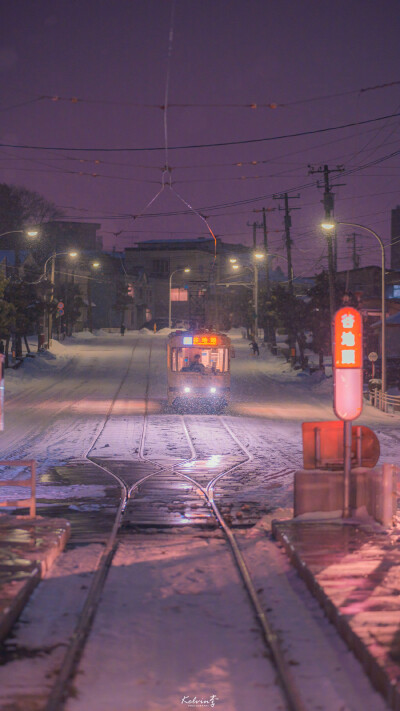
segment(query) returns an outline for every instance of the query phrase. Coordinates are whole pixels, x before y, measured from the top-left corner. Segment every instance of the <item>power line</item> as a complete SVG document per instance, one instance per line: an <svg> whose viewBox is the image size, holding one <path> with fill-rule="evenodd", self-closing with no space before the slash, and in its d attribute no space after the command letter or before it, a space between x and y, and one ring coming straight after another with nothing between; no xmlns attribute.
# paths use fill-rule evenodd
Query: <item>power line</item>
<svg viewBox="0 0 400 711"><path fill-rule="evenodd" d="M360 94L383 89L399 85L400 80L394 81L348 91L321 95L308 98L285 102L270 101L261 103L262 102L252 101L244 103L196 103L192 102L182 103L169 103L168 108L209 108L213 109L218 108L241 108L255 110L265 108L274 110L278 108L286 108L314 102ZM0 107L0 111L7 111L33 103L44 101L48 101L54 103L69 103L75 105L90 104L112 106L129 106L139 108L151 108L164 111L167 105L167 101L163 105L138 102L104 99L93 99L74 96L67 97L55 94L51 95L42 94L34 97L23 102L5 107Z"/></svg>
<svg viewBox="0 0 400 711"><path fill-rule="evenodd" d="M236 141L231 141L202 144L190 144L178 146L170 146L169 150L175 150L198 149L216 147L222 147L236 145L254 144L318 134L379 122L400 116L400 112L365 120L318 129L304 131L254 139L247 139ZM20 144L0 143L0 147L20 149L38 150L95 152L140 152L165 151L165 147L122 147L118 148L100 147L73 147L51 146L41 146L26 144Z"/></svg>

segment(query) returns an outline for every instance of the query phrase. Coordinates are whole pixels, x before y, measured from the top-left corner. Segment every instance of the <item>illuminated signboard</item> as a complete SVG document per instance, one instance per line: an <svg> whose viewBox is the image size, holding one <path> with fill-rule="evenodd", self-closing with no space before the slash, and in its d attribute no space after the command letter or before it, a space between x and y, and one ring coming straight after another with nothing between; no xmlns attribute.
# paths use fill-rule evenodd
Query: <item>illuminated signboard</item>
<svg viewBox="0 0 400 711"><path fill-rule="evenodd" d="M210 346L216 346L217 344L217 337L215 336L194 336L193 339L193 345Z"/></svg>
<svg viewBox="0 0 400 711"><path fill-rule="evenodd" d="M362 413L363 374L362 321L361 314L355 309L351 307L344 307L337 311L334 317L334 332L333 336L334 344L334 411L340 419L347 421L356 419Z"/></svg>
<svg viewBox="0 0 400 711"><path fill-rule="evenodd" d="M351 307L345 307L336 312L334 321L335 359L334 364L336 368L352 368L357 369L362 368L362 321L361 314L355 309Z"/></svg>
<svg viewBox="0 0 400 711"><path fill-rule="evenodd" d="M193 343L193 337L191 336L184 336L183 339L183 345L192 345Z"/></svg>

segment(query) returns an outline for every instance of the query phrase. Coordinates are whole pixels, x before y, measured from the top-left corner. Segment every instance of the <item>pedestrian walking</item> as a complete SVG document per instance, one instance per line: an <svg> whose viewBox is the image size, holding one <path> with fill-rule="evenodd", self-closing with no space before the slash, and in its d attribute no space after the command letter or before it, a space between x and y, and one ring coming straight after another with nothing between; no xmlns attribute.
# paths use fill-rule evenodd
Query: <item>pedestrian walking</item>
<svg viewBox="0 0 400 711"><path fill-rule="evenodd" d="M249 345L252 348L254 357L255 355L260 356L259 349L257 342L253 340Z"/></svg>

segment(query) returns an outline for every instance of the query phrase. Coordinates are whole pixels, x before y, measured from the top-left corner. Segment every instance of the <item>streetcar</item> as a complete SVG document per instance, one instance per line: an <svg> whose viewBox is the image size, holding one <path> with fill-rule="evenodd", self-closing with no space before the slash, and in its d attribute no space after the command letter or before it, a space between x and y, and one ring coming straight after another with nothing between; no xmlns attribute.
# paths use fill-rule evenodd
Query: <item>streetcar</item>
<svg viewBox="0 0 400 711"><path fill-rule="evenodd" d="M168 405L179 411L186 411L193 408L200 408L209 411L220 412L228 404L230 397L230 369L231 341L225 334L203 330L177 331L169 334L167 347L168 371Z"/></svg>

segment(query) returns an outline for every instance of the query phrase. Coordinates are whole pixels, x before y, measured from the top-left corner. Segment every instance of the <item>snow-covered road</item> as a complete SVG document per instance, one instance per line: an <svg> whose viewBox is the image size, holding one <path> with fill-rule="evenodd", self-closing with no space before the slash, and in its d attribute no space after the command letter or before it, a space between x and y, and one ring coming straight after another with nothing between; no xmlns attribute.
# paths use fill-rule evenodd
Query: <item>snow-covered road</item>
<svg viewBox="0 0 400 711"><path fill-rule="evenodd" d="M148 460L164 468L193 457L193 447L198 458L179 467L202 485L207 472L214 475L229 462L241 464L217 484L216 500L233 524L240 524L244 512L251 512L255 527L238 534L266 607L271 609L277 629L284 630L285 644L308 709L384 711L386 705L373 691L358 664L340 642L277 547L266 536L271 515L292 505L293 470L302 466L301 421L335 419L332 408L332 379L295 373L282 359L273 358L263 347L259 359L250 355L247 341L234 333L235 358L232 362L232 402L223 418L250 455L246 457L215 415L188 415L183 420L166 408L166 334L136 333L83 335L54 346L54 357L29 358L18 371L6 371L5 431L0 434L3 458L31 457L37 459L39 513L46 513L46 503L64 502L64 510L76 516L91 510L99 512L109 501L109 486L95 468L84 463L87 452L98 462L114 462L119 469ZM215 708L227 711L285 708L240 581L219 532L190 530L166 534L126 536L119 547L75 684L75 697L68 700L67 711L152 711L182 709L193 696L206 701L216 695ZM29 711L41 708L80 609L100 547L95 542L69 550L59 559L26 608L12 644L16 648L0 669L0 708ZM371 426L381 439L382 461L396 461L400 444L397 432L399 417L385 415L366 405L360 424ZM148 414L145 441L142 442L144 415ZM15 474L7 469L1 476L9 478ZM11 486L1 492L10 499ZM65 466L75 475L68 481Z"/></svg>

